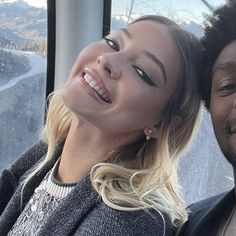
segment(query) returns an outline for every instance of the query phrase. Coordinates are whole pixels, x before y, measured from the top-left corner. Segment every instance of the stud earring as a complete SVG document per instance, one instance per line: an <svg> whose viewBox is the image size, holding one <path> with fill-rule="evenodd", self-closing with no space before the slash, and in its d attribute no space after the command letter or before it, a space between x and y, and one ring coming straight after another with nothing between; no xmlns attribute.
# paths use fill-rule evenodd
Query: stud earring
<svg viewBox="0 0 236 236"><path fill-rule="evenodd" d="M147 132L148 132L149 136L148 134L147 136L146 134L146 139L147 141L151 139L150 135L149 137L150 134L152 134L152 130L149 128Z"/></svg>

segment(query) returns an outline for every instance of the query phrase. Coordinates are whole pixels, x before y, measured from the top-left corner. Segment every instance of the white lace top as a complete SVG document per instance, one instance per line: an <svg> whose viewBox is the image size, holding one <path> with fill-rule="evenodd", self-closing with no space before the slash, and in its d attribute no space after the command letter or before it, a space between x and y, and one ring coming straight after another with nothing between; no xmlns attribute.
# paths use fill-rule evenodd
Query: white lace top
<svg viewBox="0 0 236 236"><path fill-rule="evenodd" d="M18 218L10 231L9 230L8 236L31 236L36 235L39 230L41 225L46 221L51 212L55 209L62 199L66 197L72 190L76 184L64 184L55 179L55 175L56 175L59 163L59 159L52 169L45 177L40 184L35 190L33 195Z"/></svg>

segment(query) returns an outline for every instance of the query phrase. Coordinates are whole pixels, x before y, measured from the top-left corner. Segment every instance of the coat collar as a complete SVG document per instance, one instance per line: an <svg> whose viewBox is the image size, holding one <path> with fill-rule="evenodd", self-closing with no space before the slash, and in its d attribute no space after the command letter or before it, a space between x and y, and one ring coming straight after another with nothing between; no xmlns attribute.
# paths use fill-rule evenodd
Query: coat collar
<svg viewBox="0 0 236 236"><path fill-rule="evenodd" d="M97 192L92 188L89 174L87 177L77 184L73 191L64 199L60 203L56 209L52 213L47 221L41 228L38 235L65 235L72 234L72 231L75 230L78 225L83 218L93 207L97 205L99 201ZM54 165L60 156L63 148L63 143L56 148L53 158L43 167L39 173L32 177L25 187L23 191L23 198L21 198L22 184L18 187L1 217L0 222L0 235L6 235L12 227L17 219L21 213L21 199L22 201L24 207L30 199L34 192L34 190L40 183L48 172Z"/></svg>
<svg viewBox="0 0 236 236"><path fill-rule="evenodd" d="M203 236L202 231L205 228L209 228L213 221L215 217L219 216L221 215L223 210L230 206L235 204L235 189L232 189L232 190L224 194L220 194L213 202L208 202L205 204L210 204L205 206L206 208L203 213L202 215L197 212L194 213L195 215L192 219L190 215L190 219L188 223L187 222L187 227L189 230L187 235L190 236L196 236L201 235ZM200 218L197 220L198 216ZM200 214L199 215L199 216L196 215Z"/></svg>
<svg viewBox="0 0 236 236"><path fill-rule="evenodd" d="M64 199L61 201L59 206L55 210L52 214L48 221L42 227L38 235L51 235L52 231L56 235L66 235L74 229L79 223L83 218L83 217L92 207L98 203L98 195L92 187L89 175L85 179L78 183L74 190ZM60 156L63 148L63 144L60 144L56 149L52 159L42 168L40 172L33 176L23 189L23 197L21 199L22 193L21 195L23 184L20 184L1 216L0 223L0 235L6 235L8 232L10 230L21 213L21 200L22 200L22 205L24 207L30 199L34 192L34 190L40 183L48 172L54 165ZM58 225L63 225L63 227L58 227Z"/></svg>
<svg viewBox="0 0 236 236"><path fill-rule="evenodd" d="M21 213L21 209L25 206L31 197L34 192L34 190L40 183L49 170L51 169L60 155L54 155L52 159L42 168L40 172L33 176L23 189L23 183L21 182L12 197L8 204L4 210L0 218L0 235L6 235L10 230L14 224L16 220ZM57 154L58 150L54 153ZM43 158L46 156L42 157ZM23 190L23 195L22 193Z"/></svg>
<svg viewBox="0 0 236 236"><path fill-rule="evenodd" d="M64 199L60 203L56 209L53 212L45 224L42 226L38 235L70 235L73 233L84 218L87 213L94 207L99 204L99 200L98 195L93 188L90 180L90 176L87 176L86 178L76 185L75 189Z"/></svg>

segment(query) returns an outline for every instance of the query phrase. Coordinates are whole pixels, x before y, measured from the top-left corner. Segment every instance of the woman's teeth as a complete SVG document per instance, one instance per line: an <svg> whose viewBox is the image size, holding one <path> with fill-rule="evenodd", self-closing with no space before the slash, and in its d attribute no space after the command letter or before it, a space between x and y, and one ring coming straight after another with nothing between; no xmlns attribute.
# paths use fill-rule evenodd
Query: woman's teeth
<svg viewBox="0 0 236 236"><path fill-rule="evenodd" d="M100 96L101 97L102 97L105 102L110 103L111 103L111 101L104 91L97 83L90 75L86 73L84 76L84 78L87 84L97 92Z"/></svg>

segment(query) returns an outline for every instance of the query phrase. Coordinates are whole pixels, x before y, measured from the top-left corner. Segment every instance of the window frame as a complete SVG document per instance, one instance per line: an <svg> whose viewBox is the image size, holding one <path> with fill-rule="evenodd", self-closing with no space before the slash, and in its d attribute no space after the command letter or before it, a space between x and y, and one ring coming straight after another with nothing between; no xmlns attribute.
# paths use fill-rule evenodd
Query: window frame
<svg viewBox="0 0 236 236"><path fill-rule="evenodd" d="M48 96L48 95L54 91L55 77L55 52L56 32L56 0L47 0L47 67L46 86L46 100Z"/></svg>
<svg viewBox="0 0 236 236"><path fill-rule="evenodd" d="M103 13L103 29L102 36L104 37L110 33L111 23L111 12L112 4L112 0L104 0Z"/></svg>

